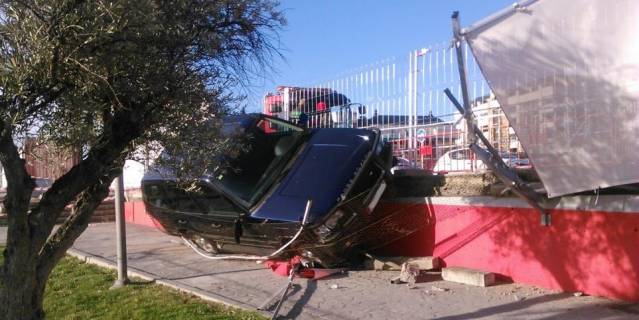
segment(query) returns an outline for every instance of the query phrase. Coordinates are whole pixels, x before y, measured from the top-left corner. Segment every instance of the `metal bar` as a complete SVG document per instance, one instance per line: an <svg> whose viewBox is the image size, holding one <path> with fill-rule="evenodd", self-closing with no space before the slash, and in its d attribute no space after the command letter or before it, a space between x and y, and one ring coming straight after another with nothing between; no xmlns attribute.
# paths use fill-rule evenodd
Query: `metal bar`
<svg viewBox="0 0 639 320"><path fill-rule="evenodd" d="M414 73L413 68L414 68L413 55L413 51L410 51L408 58L408 98L406 102L406 109L408 116L409 126L411 121L412 117L414 117L413 112L413 101L415 92L414 88L413 77ZM413 150L413 130L412 128L408 130L408 148Z"/></svg>
<svg viewBox="0 0 639 320"><path fill-rule="evenodd" d="M469 147L477 156L481 160L491 169L493 173L515 193L526 201L532 207L540 211L542 215L542 225L549 225L550 219L548 211L539 204L542 202L540 195L531 188L527 186L515 172L504 163L499 154L485 137L479 128L473 122L472 128L468 128L485 144L488 150L484 149L475 143L470 144ZM463 110L457 99L453 96L448 88L444 91L451 101L459 110Z"/></svg>
<svg viewBox="0 0 639 320"><path fill-rule="evenodd" d="M475 137L479 138L481 141L492 155L494 157L503 163L502 159L497 150L495 150L489 140L484 136L482 131L478 127L474 122L467 125L468 131L472 133ZM444 91L446 95L453 104L463 115L466 111L460 104L457 99L453 95L452 93L447 87ZM472 113L471 116L472 119Z"/></svg>
<svg viewBox="0 0 639 320"><path fill-rule="evenodd" d="M459 27L459 12L455 11L452 16L452 24L459 71L460 81L463 99L463 107L447 88L444 92L453 104L463 115L466 120L468 142L469 147L478 158L483 161L490 170L516 194L522 198L530 205L541 213L541 224L546 226L550 224L550 219L549 212L541 206L542 199L540 195L524 183L514 170L506 165L497 151L483 134L474 121L467 89L467 79L465 69L465 63L461 47L462 38ZM477 144L478 137L485 146L486 150Z"/></svg>
<svg viewBox="0 0 639 320"><path fill-rule="evenodd" d="M306 225L308 216L310 212L312 205L312 201L311 199L307 200L307 201L300 228L296 234L285 244L277 250L269 255L270 256L267 257L272 258L279 254L280 253L293 243L299 236L303 231Z"/></svg>
<svg viewBox="0 0 639 320"><path fill-rule="evenodd" d="M455 11L452 16L452 24L454 40L454 45L457 57L458 68L460 80L460 84L464 111L463 115L468 125L472 125L474 121L472 114L469 95L467 85L467 79L465 63L461 46L462 46L462 37L460 33L459 12ZM476 136L468 129L467 135L468 143L471 144L476 142Z"/></svg>
<svg viewBox="0 0 639 320"><path fill-rule="evenodd" d="M467 27L460 30L460 34L463 35L472 32L496 21L504 18L514 13L521 8L524 8L538 1L539 0L527 0L527 1L514 2L511 6L505 8L474 23Z"/></svg>
<svg viewBox="0 0 639 320"><path fill-rule="evenodd" d="M299 270L301 266L302 265L298 263L291 268L288 280L285 287L282 291L282 293L271 318L271 320L272 320L276 319L279 313L281 307L286 298L288 292L292 286L295 275Z"/></svg>

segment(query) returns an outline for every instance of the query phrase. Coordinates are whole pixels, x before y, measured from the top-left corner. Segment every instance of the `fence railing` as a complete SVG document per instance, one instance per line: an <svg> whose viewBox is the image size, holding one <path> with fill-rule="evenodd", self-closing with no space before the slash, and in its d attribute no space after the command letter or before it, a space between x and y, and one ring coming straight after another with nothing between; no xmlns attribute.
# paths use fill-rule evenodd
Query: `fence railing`
<svg viewBox="0 0 639 320"><path fill-rule="evenodd" d="M466 148L466 126L460 115L444 93L444 89L449 88L455 95L460 96L460 84L456 58L450 46L444 44L411 51L406 59L392 58L367 66L330 80L294 87L279 87L276 93L266 94L263 112L294 121L303 120L308 127L379 127L385 139L393 144L395 153L404 164L429 170L453 172L482 170L484 166ZM467 66L469 92L478 125L490 141L504 156L507 162L522 163L523 151L466 44L463 49Z"/></svg>

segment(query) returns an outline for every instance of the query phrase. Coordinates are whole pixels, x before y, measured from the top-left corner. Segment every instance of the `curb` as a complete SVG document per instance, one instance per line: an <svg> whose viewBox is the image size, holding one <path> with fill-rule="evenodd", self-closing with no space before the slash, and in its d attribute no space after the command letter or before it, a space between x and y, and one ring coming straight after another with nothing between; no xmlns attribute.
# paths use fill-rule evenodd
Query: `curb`
<svg viewBox="0 0 639 320"><path fill-rule="evenodd" d="M263 315L270 315L270 313L260 312L257 308L243 303L233 302L223 298L212 296L210 292L209 292L180 283L176 281L162 278L150 273L129 266L127 271L128 277L136 277L157 284L171 288L180 292L191 294L203 300L224 305L230 307L246 311L260 313ZM72 248L66 251L68 255L79 259L86 263L113 270L117 270L117 265L112 261L103 257L94 255L80 250Z"/></svg>

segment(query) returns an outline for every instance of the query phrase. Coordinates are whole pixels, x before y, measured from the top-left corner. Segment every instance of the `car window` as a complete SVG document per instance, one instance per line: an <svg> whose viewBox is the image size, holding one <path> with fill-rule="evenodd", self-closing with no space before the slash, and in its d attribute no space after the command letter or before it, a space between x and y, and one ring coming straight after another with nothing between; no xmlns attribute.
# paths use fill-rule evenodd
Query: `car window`
<svg viewBox="0 0 639 320"><path fill-rule="evenodd" d="M268 118L265 118L260 120L256 126L256 128L262 132L269 134L273 134L280 133L278 134L287 133L300 132L304 130L297 126L287 123Z"/></svg>
<svg viewBox="0 0 639 320"><path fill-rule="evenodd" d="M157 207L186 213L205 214L217 214L236 215L240 213L234 205L216 191L206 186L197 186L185 189L172 183L160 183L154 184L144 185L146 200L151 204Z"/></svg>
<svg viewBox="0 0 639 320"><path fill-rule="evenodd" d="M225 194L237 200L247 207L257 202L262 194L279 174L287 160L293 155L299 144L304 129L286 122L270 118L261 118L251 127L246 128L242 149L226 156L227 160L215 173L214 184L224 190Z"/></svg>

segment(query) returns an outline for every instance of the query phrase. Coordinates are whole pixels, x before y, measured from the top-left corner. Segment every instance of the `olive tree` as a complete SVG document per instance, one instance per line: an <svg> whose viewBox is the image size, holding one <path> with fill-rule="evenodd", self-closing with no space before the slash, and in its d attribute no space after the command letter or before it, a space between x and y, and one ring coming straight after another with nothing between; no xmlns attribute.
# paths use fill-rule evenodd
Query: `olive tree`
<svg viewBox="0 0 639 320"><path fill-rule="evenodd" d="M43 295L50 272L79 235L85 230L92 213L108 194L111 181L119 175L124 161L139 145L150 142L160 145L172 144L204 154L219 151L226 143L218 134L220 116L239 103L237 89L243 87L277 55L277 31L285 23L277 3L271 0L19 0L0 0L0 161L6 174L7 186L4 208L7 214L8 232L1 274L0 313L8 319L38 319L43 317ZM29 204L35 182L25 169L25 161L19 147L26 136L34 136L59 148L82 150L81 160L51 185L37 204ZM66 206L72 206L71 214L57 230L54 226Z"/></svg>

